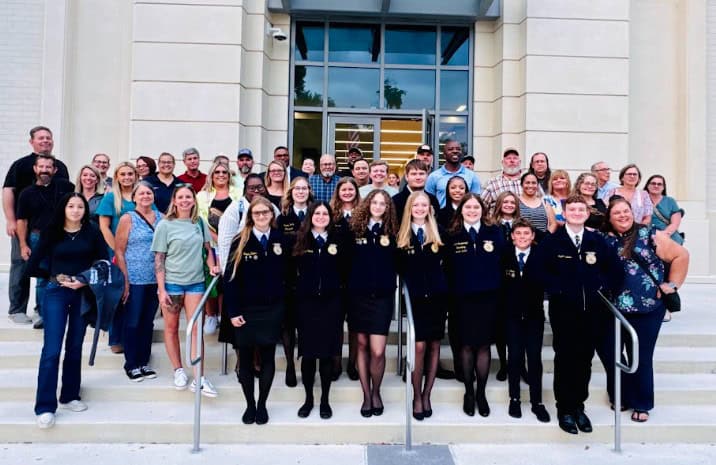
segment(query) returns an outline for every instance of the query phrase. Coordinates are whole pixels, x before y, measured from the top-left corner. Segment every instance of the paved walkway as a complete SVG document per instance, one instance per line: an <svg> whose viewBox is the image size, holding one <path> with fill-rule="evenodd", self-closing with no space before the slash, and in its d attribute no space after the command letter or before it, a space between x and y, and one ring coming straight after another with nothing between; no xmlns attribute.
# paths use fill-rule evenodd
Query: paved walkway
<svg viewBox="0 0 716 465"><path fill-rule="evenodd" d="M393 449L394 446L363 446L345 445L323 446L263 445L208 445L198 454L191 454L189 445L140 444L73 444L69 445L45 444L6 444L0 446L0 465L15 465L25 463L43 464L104 465L159 465L163 464L180 465L208 464L215 465L229 464L252 465L411 465L415 464L428 465L575 465L623 465L713 465L716 461L716 445L624 444L622 454L614 453L607 445L594 445L469 445L437 446L409 453L390 450L386 452L379 449Z"/></svg>

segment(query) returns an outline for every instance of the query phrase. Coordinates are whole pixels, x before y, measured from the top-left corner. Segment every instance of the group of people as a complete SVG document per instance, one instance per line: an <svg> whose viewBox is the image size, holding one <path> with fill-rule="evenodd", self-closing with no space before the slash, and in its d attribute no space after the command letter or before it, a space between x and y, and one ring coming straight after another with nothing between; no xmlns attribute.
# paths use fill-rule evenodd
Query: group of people
<svg viewBox="0 0 716 465"><path fill-rule="evenodd" d="M312 175L290 166L288 148L278 146L264 173L253 173L253 153L241 148L234 167L226 155L216 156L207 174L200 173L198 149L184 150L185 174L174 177L175 159L170 153L119 163L109 178L110 158L102 153L80 169L75 186L70 183L66 167L52 155L52 132L40 126L29 133L33 152L13 163L4 183L3 204L13 251L10 290L10 318L17 323L30 323L26 310L30 276L37 277L38 327L45 326L35 410L40 428L54 425L60 349L67 329L60 407L80 412L88 407L79 399L81 350L86 324L80 309L88 285L78 277L98 260L112 260L123 274L122 304L113 315L108 341L114 353L124 353L126 376L134 383L158 376L150 366L152 332L157 306L164 320L164 340L176 390L189 388L211 398L219 394L209 379L195 369L191 383L182 365L178 333L181 308L190 319L213 276L224 275L207 302L205 333L219 332L219 341L232 344L237 356L237 376L247 402L242 422L263 424L269 421L267 402L274 377L276 343L282 342L286 359L285 384L296 387L295 351L297 346L305 398L297 416L307 418L314 408L314 383L318 366L321 389L319 417L331 419L330 386L343 372L344 322L348 320L348 378L360 380L363 397L359 412L364 417L379 416L385 411L380 389L385 369L385 351L398 275L406 283L416 322L416 365L413 374L413 417L420 421L432 415L431 394L436 377L455 378L465 386L463 409L468 416L491 414L485 390L491 364L491 345L495 343L500 360L496 379L509 382L509 415L521 418L520 378L529 384L531 410L541 422L551 421L542 399L542 346L547 295L555 350L554 388L559 426L571 434L592 429L584 408L595 350L605 366L611 403L614 358L631 355L614 353L610 316L599 295L608 297L637 329L641 363L636 373L624 377L623 404L633 409L633 421L646 421L654 403L652 358L659 328L666 315L661 295L675 292L685 279L689 259L678 229L683 212L666 192L664 176L651 175L643 191L637 189L642 176L636 164L626 165L619 173L620 184L610 183L610 167L599 161L572 184L566 170L551 170L546 153L534 153L525 172L517 149L504 150L501 173L483 185L473 169L474 157L464 156L460 142L444 141L445 164L434 171L433 149L423 144L404 168L403 179L392 180L385 161L364 159L358 147L349 149L347 170L338 173L334 155L321 155ZM440 346L447 324L454 372L440 366Z"/></svg>

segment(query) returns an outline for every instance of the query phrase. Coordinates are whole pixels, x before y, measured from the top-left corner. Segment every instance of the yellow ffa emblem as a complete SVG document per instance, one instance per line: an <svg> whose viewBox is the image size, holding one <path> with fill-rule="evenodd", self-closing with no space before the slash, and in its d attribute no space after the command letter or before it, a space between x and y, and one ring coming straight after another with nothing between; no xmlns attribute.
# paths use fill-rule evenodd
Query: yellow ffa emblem
<svg viewBox="0 0 716 465"><path fill-rule="evenodd" d="M331 255L336 255L338 250L336 244L329 244L327 248L327 252Z"/></svg>
<svg viewBox="0 0 716 465"><path fill-rule="evenodd" d="M487 240L483 241L483 249L487 252L493 252L494 250L494 246L493 241L492 241Z"/></svg>
<svg viewBox="0 0 716 465"><path fill-rule="evenodd" d="M385 247L389 246L390 242L389 237L386 235L382 235L380 238L380 245Z"/></svg>
<svg viewBox="0 0 716 465"><path fill-rule="evenodd" d="M586 263L592 265L596 264L597 260L595 252L585 252L585 259Z"/></svg>
<svg viewBox="0 0 716 465"><path fill-rule="evenodd" d="M282 254L282 250L281 245L280 243L274 243L273 246L273 251L275 255L280 255Z"/></svg>
<svg viewBox="0 0 716 465"><path fill-rule="evenodd" d="M431 248L432 252L434 253L438 253L439 249L439 247L437 243L432 243Z"/></svg>

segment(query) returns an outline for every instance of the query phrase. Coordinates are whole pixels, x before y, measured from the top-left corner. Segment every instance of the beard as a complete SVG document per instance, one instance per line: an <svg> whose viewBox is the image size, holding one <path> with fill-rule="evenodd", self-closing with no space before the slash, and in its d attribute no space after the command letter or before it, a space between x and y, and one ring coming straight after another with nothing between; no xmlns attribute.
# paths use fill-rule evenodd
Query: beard
<svg viewBox="0 0 716 465"><path fill-rule="evenodd" d="M321 175L325 178L328 178L333 176L334 172L333 170L328 170L330 171L321 171Z"/></svg>
<svg viewBox="0 0 716 465"><path fill-rule="evenodd" d="M506 175L511 176L512 176L516 175L520 173L521 169L520 167L503 167L503 171Z"/></svg>
<svg viewBox="0 0 716 465"><path fill-rule="evenodd" d="M243 166L239 168L239 172L242 174L249 174L251 171L251 167L247 166Z"/></svg>

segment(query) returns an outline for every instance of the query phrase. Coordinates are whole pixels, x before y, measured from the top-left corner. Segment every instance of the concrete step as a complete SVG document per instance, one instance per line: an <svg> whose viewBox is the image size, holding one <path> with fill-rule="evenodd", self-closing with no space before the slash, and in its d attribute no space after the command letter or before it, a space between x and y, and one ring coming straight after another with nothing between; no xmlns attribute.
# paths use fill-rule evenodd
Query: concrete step
<svg viewBox="0 0 716 465"><path fill-rule="evenodd" d="M119 402L108 400L91 402L87 411L79 413L58 410L56 426L48 431L36 428L31 402L0 402L0 433L6 442L88 443L101 442L185 443L191 441L193 405L188 398L186 402ZM297 404L269 400L270 421L266 426L242 425L240 418L245 404L238 397L234 408L227 408L226 403L207 401L202 403L202 443L297 443L301 444L372 443L401 443L404 439L404 403L387 403L383 416L365 419L359 416L359 404L334 403L332 420L319 419L317 408L308 419L296 418ZM609 443L613 437L613 413L605 406L588 408L595 430L592 434L567 435L558 428L554 419L549 424L541 424L526 410L522 419L513 419L507 415L506 409L494 408L488 418L465 416L458 405L434 403L434 416L422 422L414 422L413 439L416 443L541 443ZM621 413L623 441L630 442L711 443L716 435L716 406L673 405L660 407L654 410L648 423L637 424L629 421L629 412Z"/></svg>
<svg viewBox="0 0 716 465"><path fill-rule="evenodd" d="M82 369L82 399L89 402L105 400L146 402L187 401L191 395L188 391L179 391L174 388L171 371L159 372L158 379L132 382L120 370ZM655 402L658 406L680 404L705 405L716 405L716 375L700 374L655 374ZM37 377L37 369L0 370L0 400L34 401ZM234 374L224 375L206 373L221 395L210 402L233 403L242 398L241 389ZM351 381L345 375L331 385L331 401L358 405L363 401L359 381ZM284 384L284 372L276 372L271 393L271 400L294 403L298 409L304 399L304 391L299 372L298 377L299 385L291 389ZM461 406L464 392L463 384L453 380L443 380L437 379L432 394L433 402ZM400 377L389 373L385 376L381 392L385 402L399 402L404 398L405 386ZM486 388L488 400L497 404L496 408L507 408L508 399L507 384L491 377ZM595 374L590 382L591 395L589 405L604 405L606 401L605 393L606 380L604 374ZM543 403L554 406L553 376L547 373L543 378ZM529 403L528 386L522 382L521 397L528 409ZM320 394L320 382L316 376L314 392L318 400Z"/></svg>
<svg viewBox="0 0 716 465"><path fill-rule="evenodd" d="M716 373L716 347L657 347L654 356L654 370L658 373L692 373L709 374ZM37 367L43 343L35 341L26 342L2 342L2 355L0 359L0 369ZM111 353L105 342L101 341L97 351L95 366L102 369L111 368L121 370L124 362L124 356ZM223 345L215 341L207 340L205 345L206 357L205 365L208 372L216 372L220 370L220 353ZM152 363L157 370L166 371L171 368L163 343L154 343L152 349L153 356ZM397 346L387 346L386 351L386 372L395 372L397 365ZM542 352L543 364L545 373L553 373L553 349L547 345ZM276 349L276 366L279 371L285 369L286 363L281 346ZM441 358L447 367L452 365L451 355L448 349L444 348L441 352ZM603 368L596 355L592 365L594 372L602 372ZM84 364L88 364L90 344L86 342L83 349ZM235 366L235 353L229 348L229 369ZM493 346L493 370L497 370L496 353ZM347 346L343 345L343 358L347 357ZM183 358L185 353L184 343L181 348Z"/></svg>

